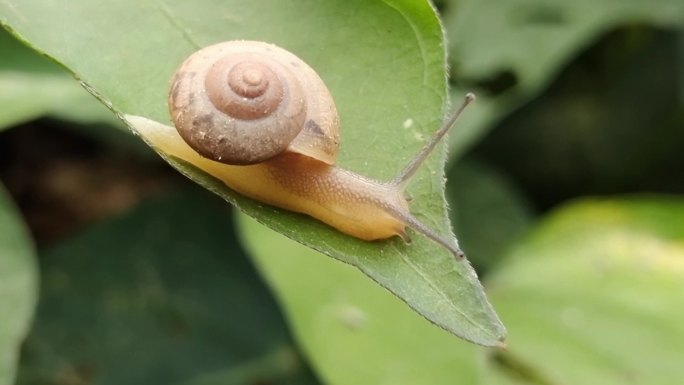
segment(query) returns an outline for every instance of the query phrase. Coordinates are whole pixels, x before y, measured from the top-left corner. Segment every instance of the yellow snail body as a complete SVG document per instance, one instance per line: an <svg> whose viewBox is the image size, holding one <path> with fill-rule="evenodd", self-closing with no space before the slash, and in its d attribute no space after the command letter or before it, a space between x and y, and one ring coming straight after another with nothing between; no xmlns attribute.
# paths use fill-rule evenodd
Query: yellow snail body
<svg viewBox="0 0 684 385"><path fill-rule="evenodd" d="M187 161L208 172L242 195L274 206L309 215L351 236L369 241L399 236L406 239L405 227L410 227L449 249L457 257L464 256L456 242L446 239L421 223L410 213L404 190L410 179L474 96L469 93L460 109L440 128L432 139L398 176L389 182L379 182L334 165L339 144L339 121L332 97L320 77L303 61L289 52L270 44L252 41L228 41L201 49L186 59L173 77L169 94L169 110L176 129L186 143L166 140L167 144L161 146L164 151Z"/></svg>

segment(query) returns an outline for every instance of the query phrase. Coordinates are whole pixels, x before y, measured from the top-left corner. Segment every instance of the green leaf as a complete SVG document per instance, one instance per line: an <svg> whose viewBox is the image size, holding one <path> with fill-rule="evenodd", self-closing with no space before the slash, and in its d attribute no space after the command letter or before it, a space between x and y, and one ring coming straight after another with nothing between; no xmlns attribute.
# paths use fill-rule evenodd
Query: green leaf
<svg viewBox="0 0 684 385"><path fill-rule="evenodd" d="M0 315L0 380L0 385L14 385L14 380L20 345L28 331L37 298L37 268L32 244L21 220L2 185L0 185Z"/></svg>
<svg viewBox="0 0 684 385"><path fill-rule="evenodd" d="M512 331L508 349L497 361L509 371L527 367L528 378L545 379L533 383L564 384L571 378L574 384L621 384L630 383L655 385L680 383L682 376L681 358L684 353L684 308L682 304L684 288L684 202L681 198L645 197L625 200L587 200L567 206L544 223L487 282L491 297Z"/></svg>
<svg viewBox="0 0 684 385"><path fill-rule="evenodd" d="M296 53L317 70L332 92L342 121L340 165L380 180L390 179L423 146L425 139L441 122L446 102L445 60L441 28L434 12L427 2L409 1L303 1L295 3L276 1L249 2L245 1L161 2L150 4L128 1L102 4L84 0L71 2L69 6L34 0L17 4L0 1L1 20L36 48L55 58L71 70L101 99L140 130L155 126L162 130L169 121L166 104L167 86L172 73L184 58L199 47L224 40L248 39L269 41ZM431 321L469 340L486 345L499 345L506 332L488 303L472 269L466 262L456 263L449 253L417 235L410 246L397 239L374 243L365 242L343 235L312 219L266 206L237 195L216 180L189 165L166 159L192 179L218 194L261 222L298 241L357 267L396 294ZM412 210L422 220L442 233L449 232L443 189L444 155L433 157L415 179L408 192L413 197Z"/></svg>
<svg viewBox="0 0 684 385"><path fill-rule="evenodd" d="M292 384L317 384L297 353L275 304L240 248L232 231L230 212L222 202L198 191L189 191L158 198L142 205L129 214L94 228L42 254L41 298L34 327L25 345L18 384L90 383L95 384L237 384L257 383Z"/></svg>
<svg viewBox="0 0 684 385"><path fill-rule="evenodd" d="M478 348L458 341L444 331L434 327L409 310L401 301L368 280L359 272L350 266L327 258L260 225L245 215L239 215L241 235L252 255L256 257L258 267L273 287L287 313L289 323L312 364L327 384L335 385L358 384L393 384L474 385L478 377Z"/></svg>
<svg viewBox="0 0 684 385"><path fill-rule="evenodd" d="M519 1L497 0L486 1L475 0L450 1L444 14L449 44L449 55L456 95L460 93L462 88L475 86L473 91L480 93L479 103L450 138L450 154L457 157L485 134L487 128L522 104L530 100L550 82L561 68L582 49L599 36L622 24L646 23L667 28L684 28L684 3L680 0L660 0L652 1L630 0L527 0Z"/></svg>
<svg viewBox="0 0 684 385"><path fill-rule="evenodd" d="M103 106L95 101L67 72L45 58L41 57L4 31L0 29L0 50L2 57L0 64L0 103L3 107L0 111L0 130L44 116L50 116L82 123L90 123L101 122L113 125L120 125L110 112Z"/></svg>

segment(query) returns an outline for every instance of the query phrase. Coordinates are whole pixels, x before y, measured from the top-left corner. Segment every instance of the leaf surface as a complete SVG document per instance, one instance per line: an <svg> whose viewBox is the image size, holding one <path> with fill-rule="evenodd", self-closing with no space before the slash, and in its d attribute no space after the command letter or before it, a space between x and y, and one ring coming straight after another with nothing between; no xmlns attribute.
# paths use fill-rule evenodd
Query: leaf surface
<svg viewBox="0 0 684 385"><path fill-rule="evenodd" d="M643 197L621 200L587 200L567 206L547 219L498 271L487 282L491 297L512 331L508 349L497 362L509 364L507 369L524 367L538 379L545 379L534 383L563 384L580 383L615 384L638 383L659 385L678 383L682 377L681 357L684 352L684 308L682 304L684 293L684 204L680 198ZM487 371L492 375L501 375L500 371Z"/></svg>
<svg viewBox="0 0 684 385"><path fill-rule="evenodd" d="M332 92L342 121L339 165L374 178L388 181L424 144L426 139L442 120L446 102L445 56L441 26L428 2L406 1L304 1L296 3L277 1L124 1L101 4L84 0L70 2L67 8L63 4L34 0L15 3L5 0L0 3L0 20L35 48L54 58L75 73L87 88L121 116L150 142L149 128L163 130L169 122L166 101L168 83L172 73L185 57L200 47L229 39L247 39L272 42L295 53L317 70ZM261 204L237 195L215 179L191 165L166 156L167 160L187 176L223 197L257 220L310 247L355 266L397 295L431 321L460 336L483 345L500 345L505 335L505 330L488 302L473 270L467 262L456 263L449 253L420 236L414 236L410 246L398 239L369 243L346 236L315 220ZM414 180L408 192L413 198L411 210L423 221L441 233L450 233L444 197L443 167L445 159L442 151L438 151Z"/></svg>
<svg viewBox="0 0 684 385"><path fill-rule="evenodd" d="M10 385L14 384L15 371L18 361L20 346L29 329L38 295L38 272L32 243L29 238L23 223L14 206L1 184L0 187L0 315L0 375L0 385Z"/></svg>

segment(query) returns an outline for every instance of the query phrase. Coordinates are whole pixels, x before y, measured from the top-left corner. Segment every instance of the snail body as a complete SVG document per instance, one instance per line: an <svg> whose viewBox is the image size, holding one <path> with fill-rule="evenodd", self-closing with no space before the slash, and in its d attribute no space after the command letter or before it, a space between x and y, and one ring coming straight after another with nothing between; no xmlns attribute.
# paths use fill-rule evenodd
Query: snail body
<svg viewBox="0 0 684 385"><path fill-rule="evenodd" d="M335 165L339 143L339 119L330 93L320 77L303 61L289 52L268 43L249 41L229 41L204 48L190 56L173 76L169 94L169 110L176 129L185 142L174 142L168 137L164 151L185 160L206 171L240 194L270 205L309 215L353 237L370 241L399 236L407 240L405 228L410 227L449 249L457 258L464 256L455 241L446 239L418 221L410 212L404 189L415 172L452 125L462 110L475 97L469 94L463 105L398 176L389 182L379 182Z"/></svg>
<svg viewBox="0 0 684 385"><path fill-rule="evenodd" d="M286 154L266 163L244 166L217 165L214 161L193 154L191 148L187 147L183 149L176 149L173 153L206 171L240 194L270 205L309 215L326 223L342 232L364 240L384 239L397 235L404 236L405 224L381 209L377 202L385 200L408 210L408 206L404 197L394 189L381 185L372 180L339 167L328 165L297 154Z"/></svg>

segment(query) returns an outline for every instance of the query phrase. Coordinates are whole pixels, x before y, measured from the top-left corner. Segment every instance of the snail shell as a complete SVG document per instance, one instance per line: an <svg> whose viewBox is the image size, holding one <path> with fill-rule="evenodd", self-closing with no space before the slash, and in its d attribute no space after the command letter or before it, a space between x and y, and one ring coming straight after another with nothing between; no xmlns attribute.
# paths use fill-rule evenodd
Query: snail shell
<svg viewBox="0 0 684 385"><path fill-rule="evenodd" d="M173 77L169 97L169 107L172 119L180 135L193 149L206 158L229 164L244 165L260 163L285 152L299 153L329 164L335 163L339 146L339 120L332 97L322 80L306 63L291 53L271 44L253 41L230 41L203 48L187 58Z"/></svg>

